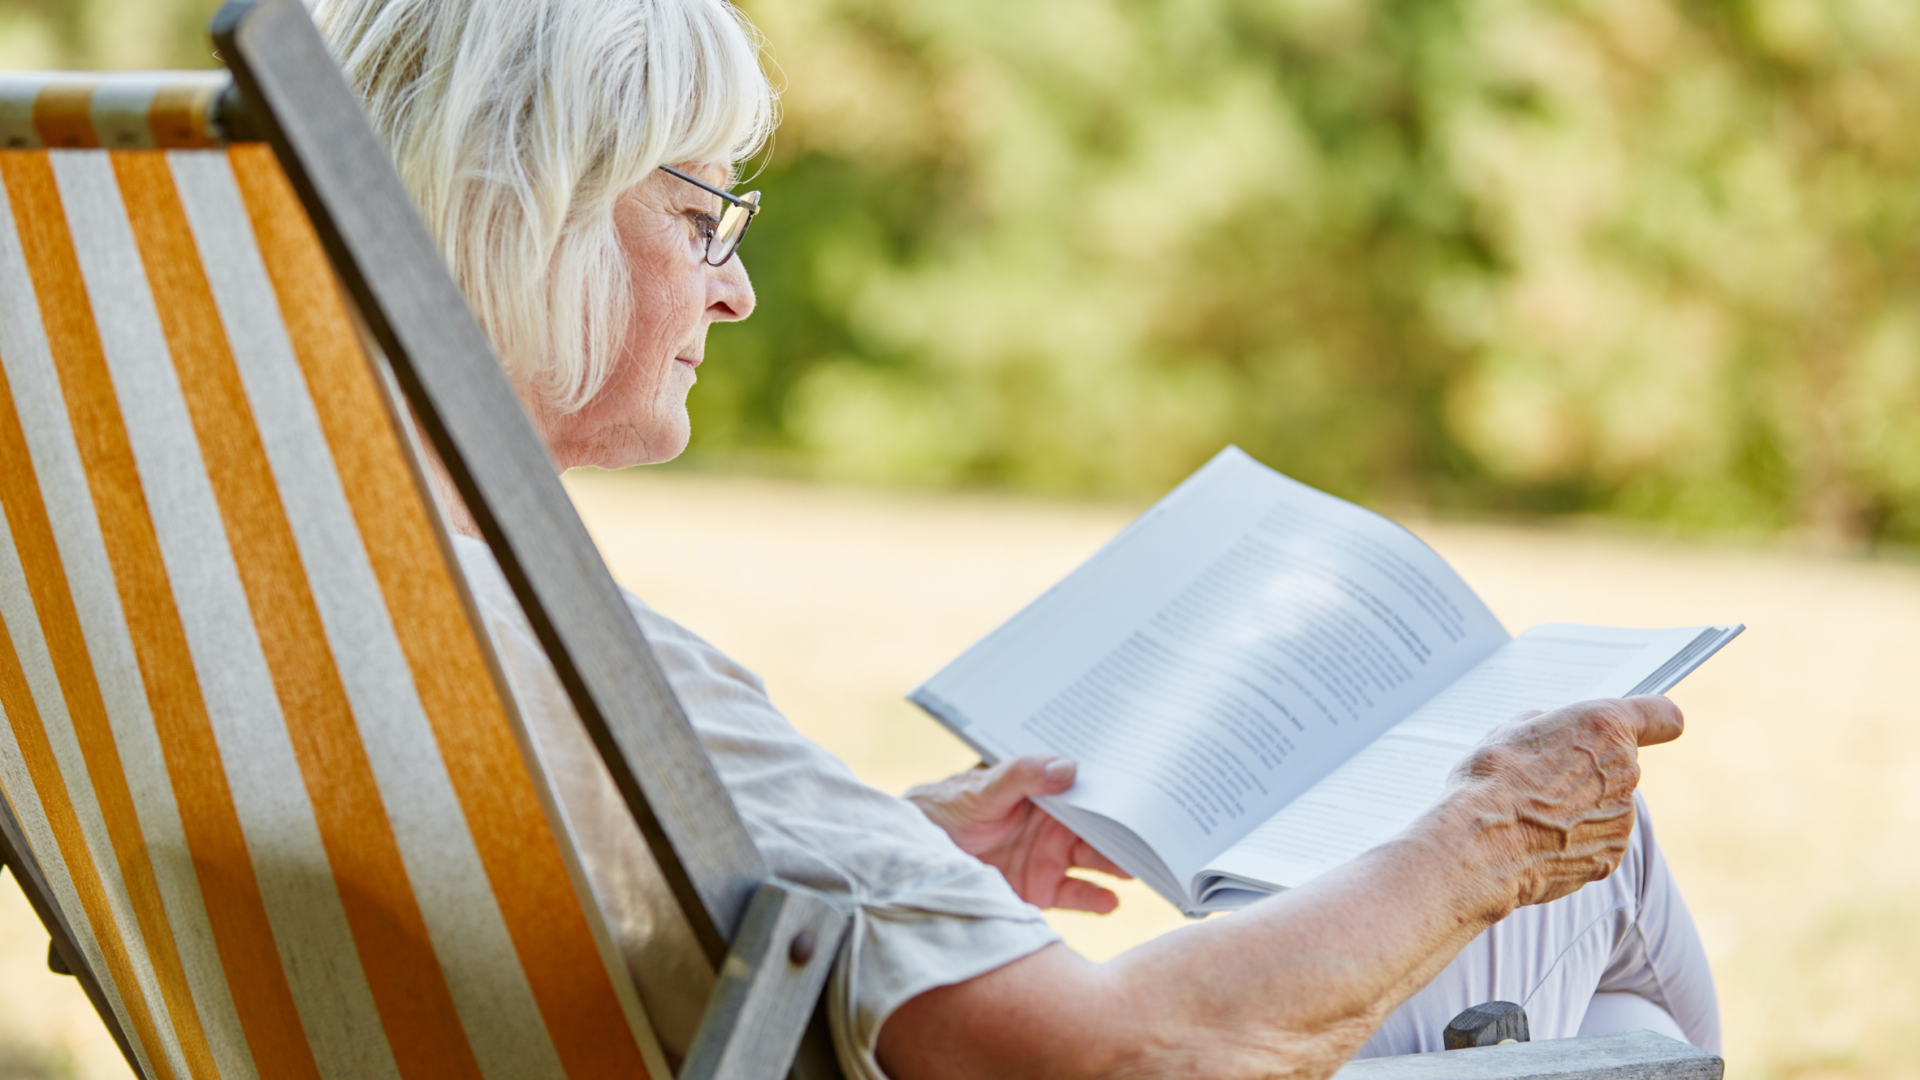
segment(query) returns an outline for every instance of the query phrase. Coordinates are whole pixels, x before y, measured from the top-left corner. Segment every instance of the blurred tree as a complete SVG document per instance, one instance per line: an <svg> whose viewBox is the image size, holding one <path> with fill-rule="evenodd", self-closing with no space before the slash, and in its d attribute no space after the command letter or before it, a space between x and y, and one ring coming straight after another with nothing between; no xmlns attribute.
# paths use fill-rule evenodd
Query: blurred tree
<svg viewBox="0 0 1920 1080"><path fill-rule="evenodd" d="M104 69L203 68L217 66L204 28L220 0L0 0L0 69L34 69L57 68Z"/></svg>
<svg viewBox="0 0 1920 1080"><path fill-rule="evenodd" d="M786 448L829 475L914 482L984 481L1073 490L1156 490L1232 439L1292 474L1351 496L1509 509L1605 511L1709 526L1810 526L1835 536L1920 540L1920 262L1920 135L1899 120L1920 89L1920 8L1862 0L1065 0L1039 8L987 0L752 0L787 77L786 122L765 176L770 208L751 249L764 315L722 334L702 392L696 449Z"/></svg>
<svg viewBox="0 0 1920 1080"><path fill-rule="evenodd" d="M1060 491L1156 492L1232 440L1285 471L1353 498L1507 510L1602 512L1709 527L1809 528L1833 537L1920 542L1920 129L1902 121L1920 97L1920 7L1884 0L1058 0L746 0L778 60L786 120L760 177L769 205L745 251L763 302L753 321L720 329L694 401L696 458L891 483L987 483ZM8 66L205 66L208 0L0 0L0 59Z"/></svg>

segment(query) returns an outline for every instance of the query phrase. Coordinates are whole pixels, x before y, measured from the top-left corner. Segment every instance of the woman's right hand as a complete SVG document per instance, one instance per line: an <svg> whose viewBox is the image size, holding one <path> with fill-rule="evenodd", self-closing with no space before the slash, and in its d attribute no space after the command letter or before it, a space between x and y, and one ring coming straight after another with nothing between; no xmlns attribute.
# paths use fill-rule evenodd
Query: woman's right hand
<svg viewBox="0 0 1920 1080"><path fill-rule="evenodd" d="M1663 696L1585 701L1545 713L1527 712L1493 730L1452 772L1449 795L1437 812L1468 828L1512 891L1504 902L1512 907L1548 902L1608 876L1625 856L1635 819L1633 794L1640 777L1637 748L1677 740L1685 727L1680 709Z"/></svg>
<svg viewBox="0 0 1920 1080"><path fill-rule="evenodd" d="M905 795L950 836L961 849L999 870L1021 898L1041 908L1060 908L1106 914L1116 909L1120 900L1114 892L1068 872L1075 868L1091 869L1120 878L1130 878L1127 873L1030 800L1037 796L1062 794L1074 786L1077 769L1071 759L1042 755L1029 755L962 772L943 781L914 788Z"/></svg>

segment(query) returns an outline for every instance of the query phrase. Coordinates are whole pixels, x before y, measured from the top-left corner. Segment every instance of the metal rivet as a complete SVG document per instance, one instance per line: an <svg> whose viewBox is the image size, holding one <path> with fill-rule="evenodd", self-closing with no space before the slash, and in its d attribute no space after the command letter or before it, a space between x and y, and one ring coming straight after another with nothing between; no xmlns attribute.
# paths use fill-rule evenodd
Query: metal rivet
<svg viewBox="0 0 1920 1080"><path fill-rule="evenodd" d="M791 941L788 953L790 961L795 965L804 966L813 958L817 944L817 939L813 930L803 929L797 933Z"/></svg>

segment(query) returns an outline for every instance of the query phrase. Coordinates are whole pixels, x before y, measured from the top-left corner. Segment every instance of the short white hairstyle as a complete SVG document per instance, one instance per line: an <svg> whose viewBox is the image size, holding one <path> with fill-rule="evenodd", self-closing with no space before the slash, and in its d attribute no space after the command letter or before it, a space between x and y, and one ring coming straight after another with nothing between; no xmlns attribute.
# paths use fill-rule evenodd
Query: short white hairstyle
<svg viewBox="0 0 1920 1080"><path fill-rule="evenodd" d="M775 94L760 64L761 36L727 0L310 0L316 21L378 132L465 294L512 376L553 409L570 413L607 384L633 314L629 272L613 221L617 199L664 163L739 163L764 144L774 125Z"/></svg>

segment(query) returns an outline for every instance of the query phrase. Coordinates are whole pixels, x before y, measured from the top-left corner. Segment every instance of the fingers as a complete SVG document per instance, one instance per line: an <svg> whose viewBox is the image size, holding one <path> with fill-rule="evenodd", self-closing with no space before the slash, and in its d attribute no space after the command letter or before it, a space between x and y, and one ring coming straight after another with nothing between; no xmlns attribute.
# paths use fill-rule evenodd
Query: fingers
<svg viewBox="0 0 1920 1080"><path fill-rule="evenodd" d="M1072 866L1093 870L1119 878L1131 880L1133 876L1084 841L1079 841L1074 848L1072 858Z"/></svg>
<svg viewBox="0 0 1920 1080"><path fill-rule="evenodd" d="M1549 716L1572 714L1575 718L1589 722L1597 720L1607 727L1616 722L1625 725L1625 734L1633 739L1634 745L1643 747L1669 742L1679 738L1684 729L1683 715L1677 705L1662 695L1639 695L1634 697L1597 700L1577 703Z"/></svg>
<svg viewBox="0 0 1920 1080"><path fill-rule="evenodd" d="M1583 701L1549 712L1528 709L1490 731L1486 742L1500 742L1502 737L1529 731L1548 732L1568 723L1578 726L1599 724L1601 729L1630 737L1634 746L1644 747L1674 741L1684 732L1684 719L1679 707L1662 695L1639 695L1634 697Z"/></svg>
<svg viewBox="0 0 1920 1080"><path fill-rule="evenodd" d="M1454 782L1475 793L1477 829L1503 857L1509 857L1522 904L1540 902L1570 893L1586 883L1604 878L1617 866L1628 847L1635 817L1631 795L1639 780L1638 747L1671 741L1684 729L1680 710L1662 696L1584 701L1545 713L1523 714L1494 730L1454 769Z"/></svg>
<svg viewBox="0 0 1920 1080"><path fill-rule="evenodd" d="M1035 796L1060 794L1073 787L1077 771L1074 762L1067 758L1045 755L1027 755L1003 762L988 771L979 795L989 815L1010 812L1022 801Z"/></svg>
<svg viewBox="0 0 1920 1080"><path fill-rule="evenodd" d="M1684 717L1679 707L1665 697L1658 695L1643 695L1624 699L1620 702L1638 724L1636 745L1644 747L1670 742L1679 738L1684 729Z"/></svg>
<svg viewBox="0 0 1920 1080"><path fill-rule="evenodd" d="M1069 876L1064 879L1055 895L1052 907L1104 915L1116 910L1119 905L1119 897L1113 892L1086 880Z"/></svg>

